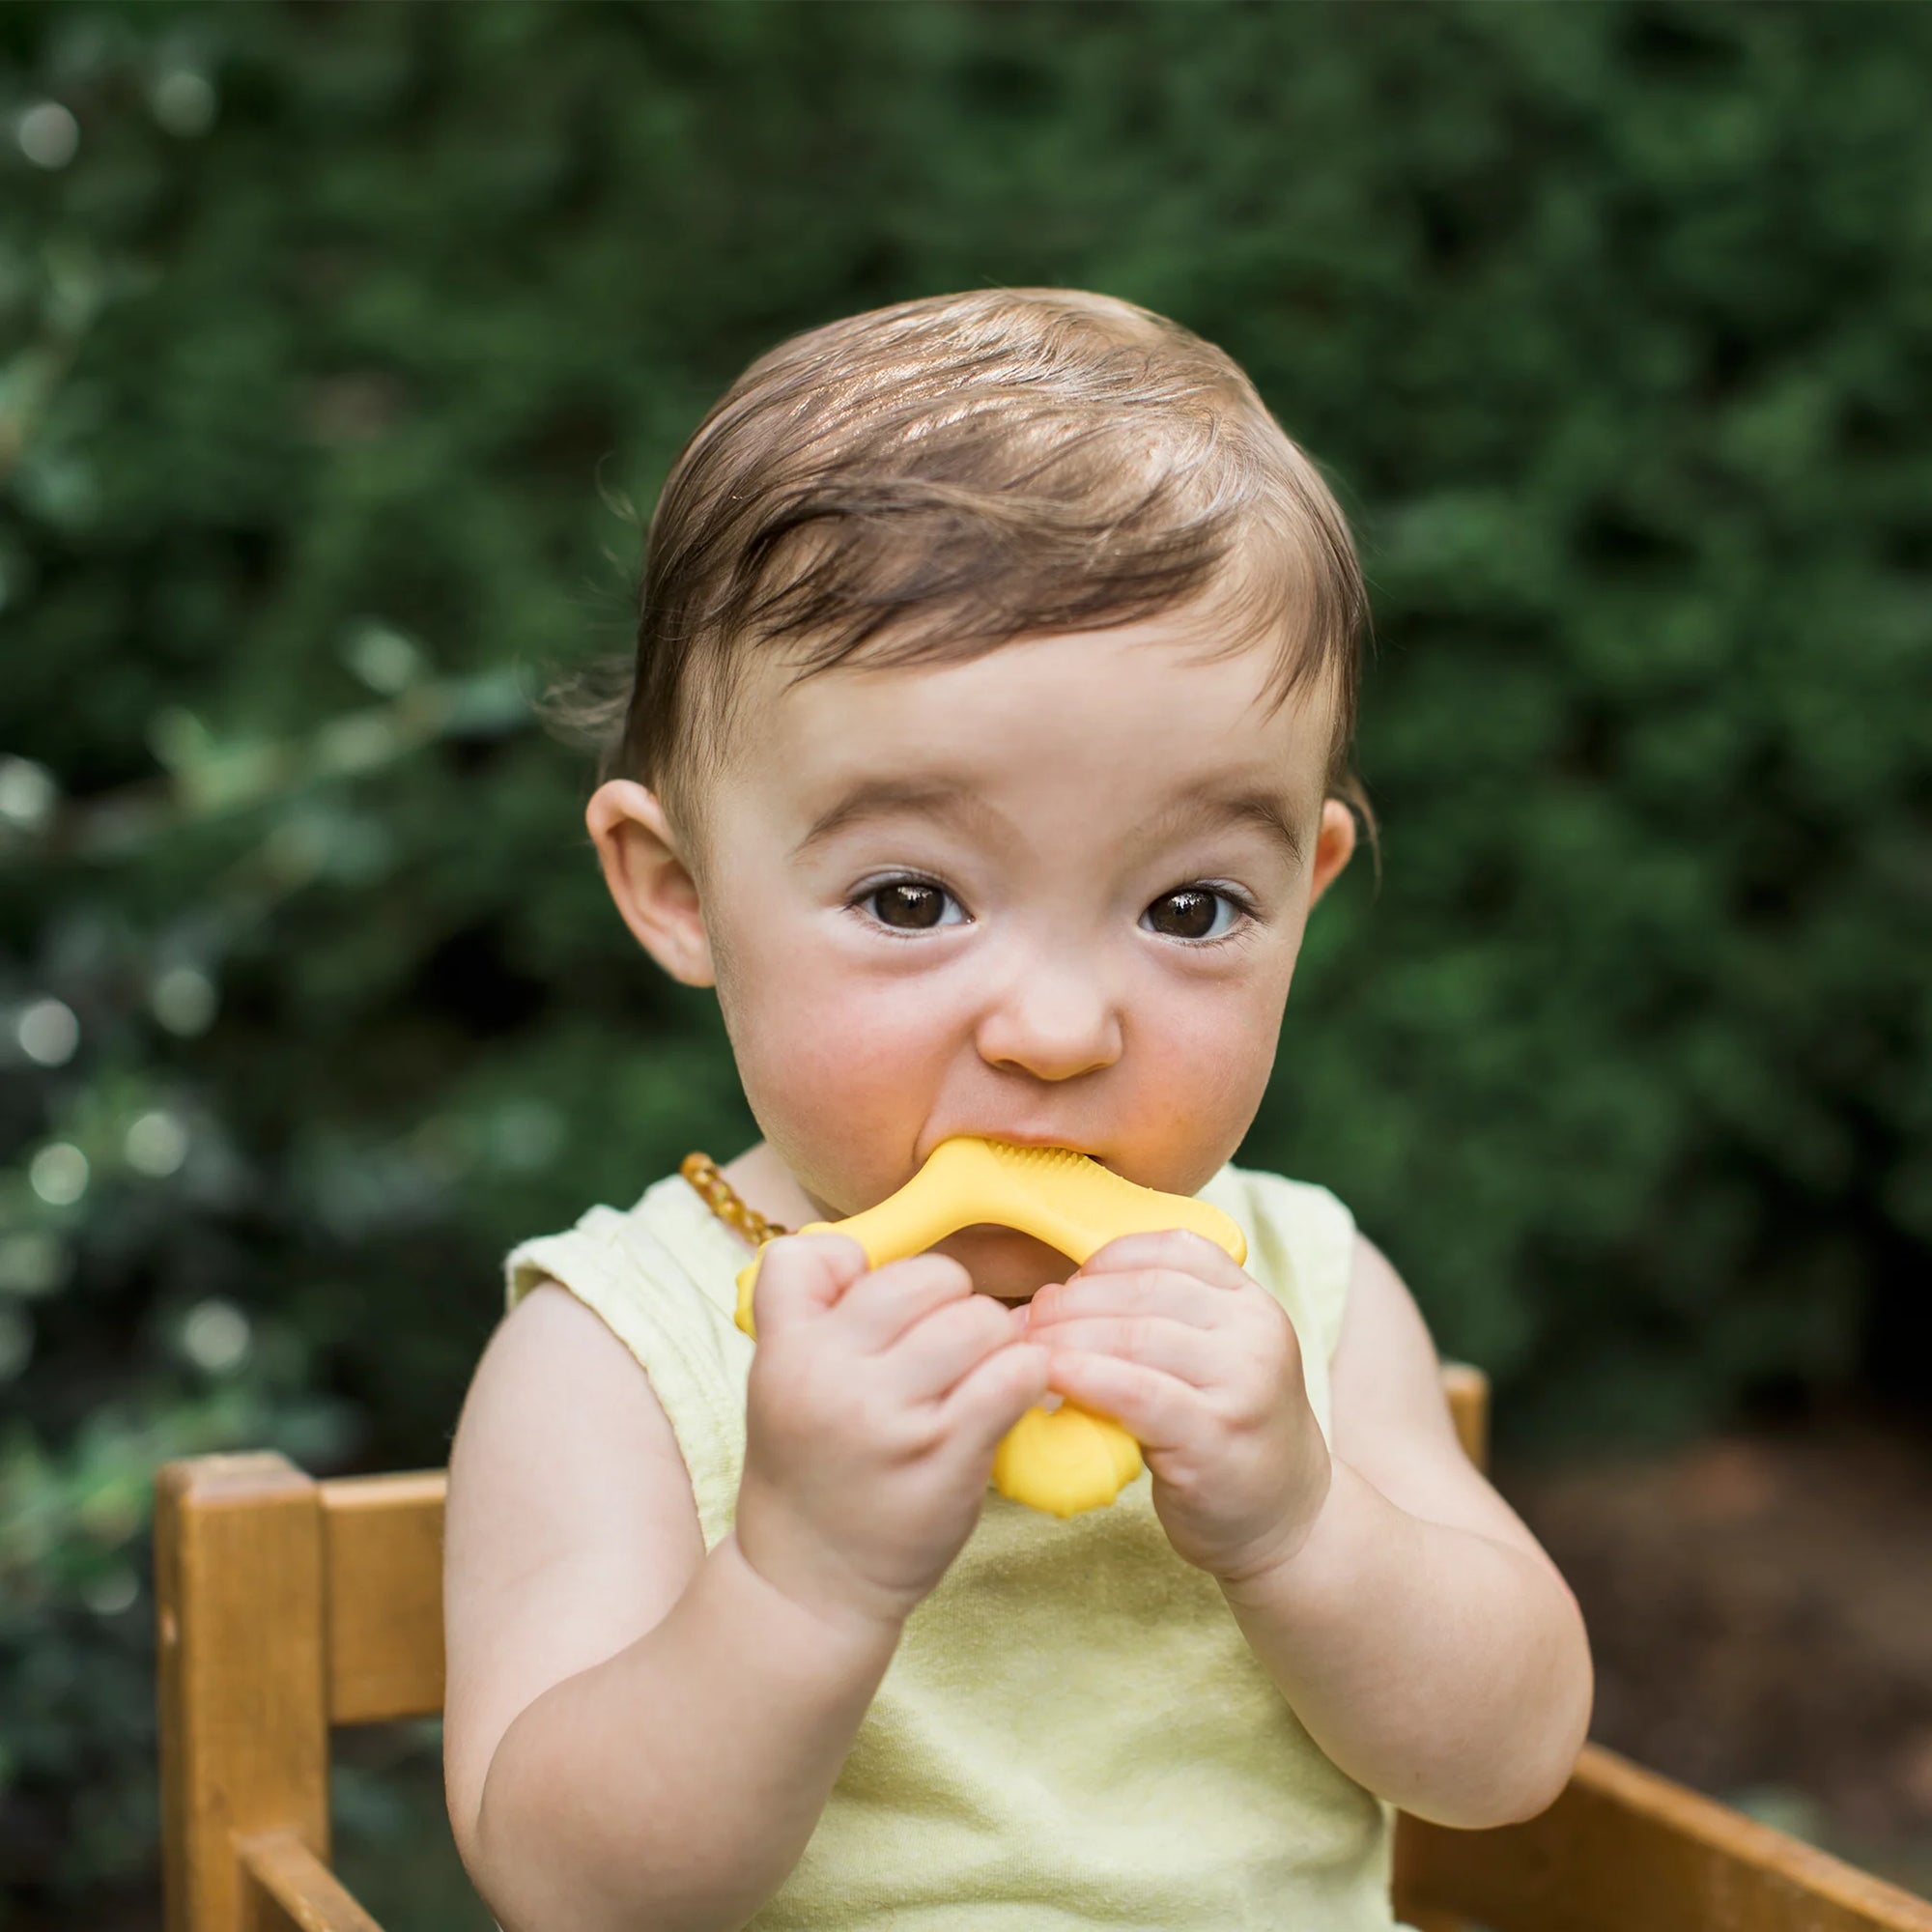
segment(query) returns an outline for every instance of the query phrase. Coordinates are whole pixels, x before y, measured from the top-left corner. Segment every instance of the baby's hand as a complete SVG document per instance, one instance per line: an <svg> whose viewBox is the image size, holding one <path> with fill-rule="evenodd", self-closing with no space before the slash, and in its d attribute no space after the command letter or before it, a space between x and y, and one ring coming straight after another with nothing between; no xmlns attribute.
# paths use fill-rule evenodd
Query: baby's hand
<svg viewBox="0 0 1932 1932"><path fill-rule="evenodd" d="M820 1234L781 1237L766 1248L754 1290L753 1315L758 1344L749 1375L746 1457L734 1530L743 1555L768 1581L820 1615L899 1622L933 1588L969 1536L982 1506L996 1443L1046 1388L1046 1351L1021 1339L1012 1311L974 1290L963 1265L930 1253L868 1271L864 1250L850 1236Z"/></svg>
<svg viewBox="0 0 1932 1932"><path fill-rule="evenodd" d="M1031 1301L1028 1336L1050 1351L1049 1386L1081 1405L1118 1418L1141 1442L1152 1479L1152 1502L1173 1546L1183 1558L1225 1581L1248 1576L1293 1554L1313 1528L1331 1480L1328 1451L1305 1393L1298 1338L1281 1304L1214 1243L1189 1231L1122 1236L1096 1252L1066 1283L1043 1287Z"/></svg>

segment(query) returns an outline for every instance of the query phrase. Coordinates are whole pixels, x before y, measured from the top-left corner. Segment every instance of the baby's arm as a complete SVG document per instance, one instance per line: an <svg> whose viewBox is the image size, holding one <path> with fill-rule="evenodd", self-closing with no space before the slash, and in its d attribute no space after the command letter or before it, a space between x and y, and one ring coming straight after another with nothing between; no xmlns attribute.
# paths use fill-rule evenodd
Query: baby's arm
<svg viewBox="0 0 1932 1932"><path fill-rule="evenodd" d="M717 1928L742 1924L782 1881L804 1847L894 1649L896 1631L877 1621L817 1617L764 1582L728 1536L705 1555L689 1478L645 1376L599 1319L560 1288L537 1288L502 1323L481 1361L453 1447L446 1529L446 1775L452 1830L471 1879L507 1932L595 1932L598 1927Z"/></svg>
<svg viewBox="0 0 1932 1932"><path fill-rule="evenodd" d="M1045 1388L1046 1359L952 1260L927 1255L869 1270L857 1241L821 1235L787 1236L765 1250L754 1311L760 1339L748 1388L746 1459L732 1533L704 1554L693 1494L668 1421L637 1366L596 1318L558 1290L539 1289L503 1322L479 1367L452 1453L447 1523L445 1760L452 1825L467 1869L508 1932L706 1932L742 1925L780 1886L803 1851L910 1613L950 1565L980 1512L996 1442Z"/></svg>
<svg viewBox="0 0 1932 1932"><path fill-rule="evenodd" d="M1561 1790L1587 1733L1593 1691L1587 1637L1573 1595L1526 1527L1462 1453L1445 1406L1436 1350L1405 1285L1377 1248L1358 1236L1350 1300L1332 1368L1333 1461L1329 1494L1303 1545L1273 1570L1223 1588L1247 1638L1317 1742L1350 1776L1406 1810L1445 1825L1475 1828L1520 1820L1546 1807Z"/></svg>

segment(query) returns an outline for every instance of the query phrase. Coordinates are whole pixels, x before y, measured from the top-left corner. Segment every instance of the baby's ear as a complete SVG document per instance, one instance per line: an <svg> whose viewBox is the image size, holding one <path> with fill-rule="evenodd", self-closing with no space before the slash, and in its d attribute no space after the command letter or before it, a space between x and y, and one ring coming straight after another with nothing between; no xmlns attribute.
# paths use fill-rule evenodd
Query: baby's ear
<svg viewBox="0 0 1932 1932"><path fill-rule="evenodd" d="M1324 801L1310 876L1311 890L1310 910L1350 861L1357 841L1354 816L1347 804L1333 796Z"/></svg>
<svg viewBox="0 0 1932 1932"><path fill-rule="evenodd" d="M676 980L696 987L716 984L712 955L696 884L656 793L628 780L608 781L597 788L586 806L586 826L595 844L608 890L629 928L653 958Z"/></svg>

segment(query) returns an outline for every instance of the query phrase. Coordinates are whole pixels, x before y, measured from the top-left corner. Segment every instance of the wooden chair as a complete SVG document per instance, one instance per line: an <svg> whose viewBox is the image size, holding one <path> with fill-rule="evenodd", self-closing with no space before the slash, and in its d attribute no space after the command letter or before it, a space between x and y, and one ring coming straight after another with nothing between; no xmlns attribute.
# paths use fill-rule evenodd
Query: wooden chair
<svg viewBox="0 0 1932 1932"><path fill-rule="evenodd" d="M440 1546L445 1478L438 1471L315 1482L277 1454L201 1457L168 1463L157 1475L156 1554L163 1835L167 1932L381 1932L329 1869L329 1730L440 1711L443 1686ZM1932 1905L1593 1745L1555 1805L1529 1823L1472 1833L1402 1819L1397 1845L1397 1909L1425 1932L1932 1932ZM1451 1367L1447 1389L1464 1445L1479 1463L1486 1460L1487 1382L1476 1370Z"/></svg>

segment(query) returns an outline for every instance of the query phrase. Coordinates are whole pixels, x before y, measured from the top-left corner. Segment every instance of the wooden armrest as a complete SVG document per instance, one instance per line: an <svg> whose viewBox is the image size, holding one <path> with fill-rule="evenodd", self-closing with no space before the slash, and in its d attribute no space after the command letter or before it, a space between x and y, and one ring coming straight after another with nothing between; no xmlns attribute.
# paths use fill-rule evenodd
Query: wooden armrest
<svg viewBox="0 0 1932 1932"><path fill-rule="evenodd" d="M1400 1885L1421 1910L1459 1915L1498 1932L1932 1932L1932 1904L1599 1747L1585 1747L1570 1785L1550 1808L1532 1821L1473 1833L1404 1819Z"/></svg>
<svg viewBox="0 0 1932 1932"><path fill-rule="evenodd" d="M381 1932L381 1927L312 1851L291 1832L262 1834L243 1841L238 1848L246 1894L243 1922L254 1932Z"/></svg>

